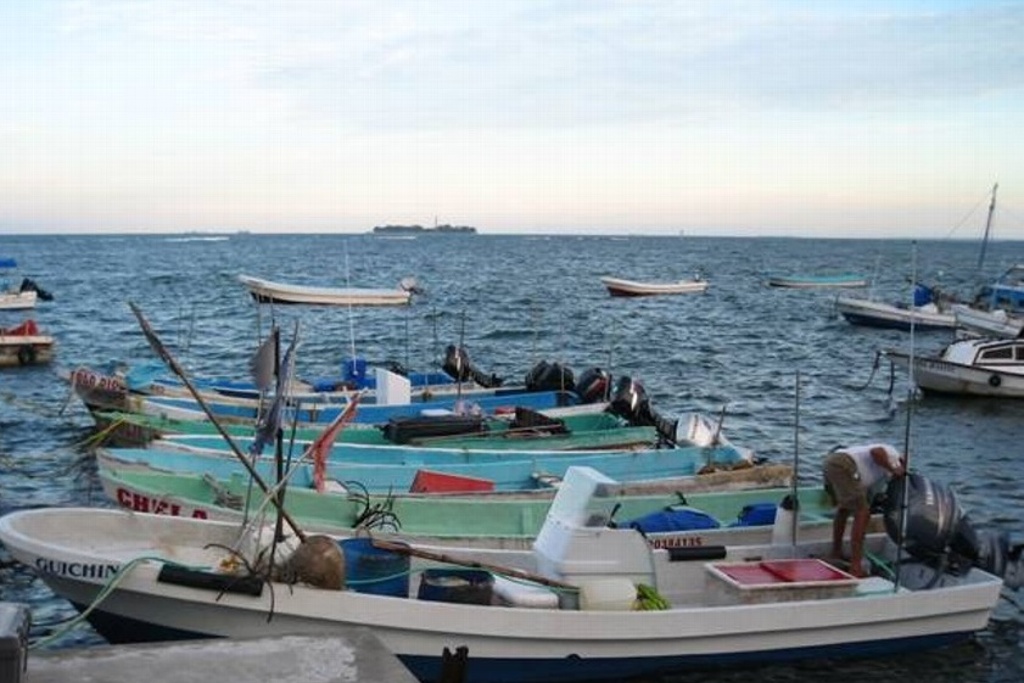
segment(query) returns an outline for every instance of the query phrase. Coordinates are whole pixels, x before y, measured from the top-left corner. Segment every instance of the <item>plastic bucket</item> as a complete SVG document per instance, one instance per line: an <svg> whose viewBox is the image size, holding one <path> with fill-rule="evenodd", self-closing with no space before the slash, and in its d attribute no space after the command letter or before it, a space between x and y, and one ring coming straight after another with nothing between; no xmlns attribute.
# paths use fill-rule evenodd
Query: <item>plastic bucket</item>
<svg viewBox="0 0 1024 683"><path fill-rule="evenodd" d="M483 570L461 569L427 569L422 573L418 596L422 600L470 604L490 605L492 601L494 579L490 573Z"/></svg>
<svg viewBox="0 0 1024 683"><path fill-rule="evenodd" d="M345 560L346 584L348 588L357 592L400 597L408 597L410 560L410 555L374 547L370 538L352 538L339 541Z"/></svg>

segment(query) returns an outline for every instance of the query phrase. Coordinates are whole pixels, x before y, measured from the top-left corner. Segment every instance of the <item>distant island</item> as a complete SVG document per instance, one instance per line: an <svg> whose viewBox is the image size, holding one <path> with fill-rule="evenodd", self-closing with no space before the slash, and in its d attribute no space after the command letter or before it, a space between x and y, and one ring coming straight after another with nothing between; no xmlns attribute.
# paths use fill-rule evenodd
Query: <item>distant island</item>
<svg viewBox="0 0 1024 683"><path fill-rule="evenodd" d="M447 224L441 224L431 228L418 225L391 225L377 226L372 229L373 234L384 235L417 236L416 235L437 233L452 234L477 234L476 228L471 226L455 226Z"/></svg>

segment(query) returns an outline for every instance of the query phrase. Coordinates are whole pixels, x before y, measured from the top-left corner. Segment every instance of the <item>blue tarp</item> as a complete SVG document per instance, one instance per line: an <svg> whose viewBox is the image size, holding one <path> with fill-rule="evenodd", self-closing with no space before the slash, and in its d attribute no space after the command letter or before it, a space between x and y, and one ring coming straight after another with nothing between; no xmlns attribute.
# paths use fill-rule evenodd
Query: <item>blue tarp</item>
<svg viewBox="0 0 1024 683"><path fill-rule="evenodd" d="M934 294L932 289L927 286L920 283L915 283L913 306L925 306L933 301Z"/></svg>
<svg viewBox="0 0 1024 683"><path fill-rule="evenodd" d="M738 520L730 525L734 527L741 526L762 526L774 524L777 508L777 504L773 502L767 502L763 503L755 503L747 505L742 509L738 517Z"/></svg>
<svg viewBox="0 0 1024 683"><path fill-rule="evenodd" d="M626 526L647 533L719 528L720 524L714 517L703 511L687 507L670 507L663 510L649 514L631 521Z"/></svg>

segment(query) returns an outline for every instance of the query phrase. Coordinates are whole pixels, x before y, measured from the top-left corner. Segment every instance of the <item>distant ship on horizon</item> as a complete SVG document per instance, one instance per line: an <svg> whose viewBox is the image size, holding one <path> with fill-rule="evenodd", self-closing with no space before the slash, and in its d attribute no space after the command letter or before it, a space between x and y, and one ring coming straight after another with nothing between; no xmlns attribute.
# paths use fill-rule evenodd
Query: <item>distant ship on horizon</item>
<svg viewBox="0 0 1024 683"><path fill-rule="evenodd" d="M373 228L372 233L377 235L394 236L415 236L423 234L441 233L442 234L477 234L476 228L471 226L455 226L447 224L442 224L431 227L426 227L419 225L389 225L377 226Z"/></svg>

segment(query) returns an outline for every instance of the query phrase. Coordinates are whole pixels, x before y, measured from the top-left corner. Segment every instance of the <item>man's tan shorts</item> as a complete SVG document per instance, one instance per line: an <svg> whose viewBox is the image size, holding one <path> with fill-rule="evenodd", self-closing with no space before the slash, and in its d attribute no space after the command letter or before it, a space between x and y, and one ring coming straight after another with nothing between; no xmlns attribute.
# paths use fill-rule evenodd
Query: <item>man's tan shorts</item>
<svg viewBox="0 0 1024 683"><path fill-rule="evenodd" d="M840 451L828 454L825 459L823 471L826 490L837 507L848 510L855 510L868 505L867 493L861 483L856 464L851 456Z"/></svg>

